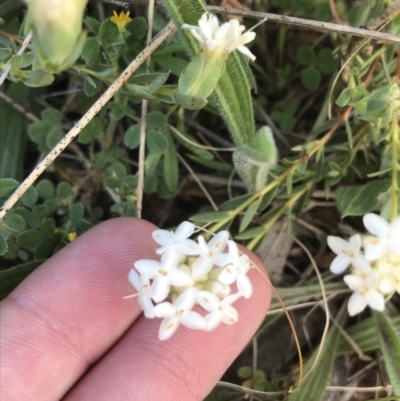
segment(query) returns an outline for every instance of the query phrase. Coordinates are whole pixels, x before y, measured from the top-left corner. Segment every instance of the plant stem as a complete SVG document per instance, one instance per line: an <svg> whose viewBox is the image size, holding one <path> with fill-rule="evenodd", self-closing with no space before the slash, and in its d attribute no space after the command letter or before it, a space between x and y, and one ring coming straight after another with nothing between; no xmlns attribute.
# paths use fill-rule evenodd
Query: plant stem
<svg viewBox="0 0 400 401"><path fill-rule="evenodd" d="M398 120L397 116L393 118L392 144L392 172L391 195L391 220L393 220L397 217L398 213L398 181L399 161L399 157L398 150L399 146L398 125Z"/></svg>

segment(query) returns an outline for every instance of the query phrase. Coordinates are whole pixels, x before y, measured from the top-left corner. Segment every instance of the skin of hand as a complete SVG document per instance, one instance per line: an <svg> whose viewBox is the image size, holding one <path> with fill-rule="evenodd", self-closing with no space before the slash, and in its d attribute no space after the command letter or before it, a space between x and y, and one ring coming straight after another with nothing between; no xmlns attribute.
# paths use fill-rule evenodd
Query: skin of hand
<svg viewBox="0 0 400 401"><path fill-rule="evenodd" d="M232 325L221 325L212 332L190 330L181 326L171 339L162 342L157 338L161 319L145 319L135 297L124 301L123 296L135 293L133 287L129 284L126 276L137 259L157 259L156 246L150 234L156 227L149 222L132 218L118 218L101 223L82 235L45 262L22 282L0 305L0 399L6 401L92 401L137 401L201 401L208 394L260 325L269 307L271 295L269 286L256 269L251 269L249 276L254 286L254 293L250 299L241 299L234 304L239 313L239 321ZM252 253L241 246L241 251L247 254L260 269L264 269L260 260Z"/></svg>

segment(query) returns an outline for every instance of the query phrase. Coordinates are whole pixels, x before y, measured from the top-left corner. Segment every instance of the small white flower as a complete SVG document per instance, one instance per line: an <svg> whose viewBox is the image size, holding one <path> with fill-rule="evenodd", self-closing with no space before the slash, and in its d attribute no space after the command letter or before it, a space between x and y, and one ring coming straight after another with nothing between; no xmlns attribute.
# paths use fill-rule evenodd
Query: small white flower
<svg viewBox="0 0 400 401"><path fill-rule="evenodd" d="M230 285L236 281L238 288L239 292L243 295L244 298L250 298L253 292L253 287L251 282L247 274L251 266L250 264L250 260L247 255L241 254L235 241L230 240L228 241L229 253L226 255L229 255L229 263L223 270L218 278L221 283Z"/></svg>
<svg viewBox="0 0 400 401"><path fill-rule="evenodd" d="M144 312L144 315L148 318L155 318L154 311L154 306L151 299L151 293L150 280L148 274L143 274L139 277L138 273L133 269L131 269L128 276L128 281L131 283L138 293L138 301Z"/></svg>
<svg viewBox="0 0 400 401"><path fill-rule="evenodd" d="M379 272L381 276L380 287L379 285L380 291L384 294L389 294L395 292L400 293L400 257L392 255L392 257L387 257L380 259L377 263L377 267Z"/></svg>
<svg viewBox="0 0 400 401"><path fill-rule="evenodd" d="M174 250L182 253L186 255L196 255L197 253L198 245L195 241L188 239L193 233L195 228L195 225L187 221L185 221L178 226L175 232L171 232L167 230L157 229L152 234L153 239L159 244L163 246L155 251L159 254L161 254L169 250Z"/></svg>
<svg viewBox="0 0 400 401"><path fill-rule="evenodd" d="M154 312L157 317L164 318L159 329L159 340L165 340L171 337L176 331L180 324L192 329L204 329L205 325L205 318L196 312L191 310L196 301L196 294L197 292L193 287L180 295L173 304L168 302L164 302L159 304L154 307Z"/></svg>
<svg viewBox="0 0 400 401"><path fill-rule="evenodd" d="M354 293L351 296L348 303L348 311L351 317L361 312L368 306L377 311L384 311L385 300L382 294L378 291L380 278L377 269L372 269L369 273L361 275L347 275L343 278L345 282Z"/></svg>
<svg viewBox="0 0 400 401"><path fill-rule="evenodd" d="M139 260L134 265L137 270L142 274L147 274L153 281L151 286L152 298L155 302L160 302L164 300L168 297L171 285L177 287L183 287L188 285L193 281L190 275L177 267L179 258L177 253L169 251L164 253L161 258L161 262L150 260Z"/></svg>
<svg viewBox="0 0 400 401"><path fill-rule="evenodd" d="M198 259L194 263L192 268L193 274L193 278L197 279L209 273L215 263L218 267L219 266L226 261L223 257L222 262L220 256L224 250L226 246L229 237L229 233L226 231L221 231L212 238L208 244L206 242L203 236L199 236L198 240L199 244L199 255Z"/></svg>
<svg viewBox="0 0 400 401"><path fill-rule="evenodd" d="M245 45L247 43L253 40L256 35L254 32L248 32L242 33L245 29L244 25L240 25L237 19L233 19L219 26L219 21L215 15L204 13L198 22L198 26L186 24L181 25L183 29L188 29L191 33L198 41L202 47L202 51L216 58L221 58L225 57L232 51L237 50L254 61L256 58Z"/></svg>
<svg viewBox="0 0 400 401"><path fill-rule="evenodd" d="M223 283L217 280L216 280L212 282L211 288L211 292L222 298L224 298L231 294L231 289L230 285L226 284Z"/></svg>
<svg viewBox="0 0 400 401"><path fill-rule="evenodd" d="M367 240L365 243L365 253L367 260L372 261L376 260L380 258L390 251L400 256L400 217L397 218L390 223L380 216L372 213L368 213L363 218L364 226L369 232L377 237L377 238Z"/></svg>
<svg viewBox="0 0 400 401"><path fill-rule="evenodd" d="M355 234L349 238L349 242L346 241L339 237L332 236L328 236L327 241L328 245L331 249L337 255L331 264L330 269L332 273L339 274L346 270L346 269L350 264L358 271L366 273L371 270L371 266L361 252L361 245L362 243L360 234Z"/></svg>
<svg viewBox="0 0 400 401"><path fill-rule="evenodd" d="M209 331L214 329L222 322L226 324L233 324L237 322L239 317L236 309L232 305L235 301L241 297L240 293L233 294L226 297L221 300L218 296L210 292L206 291L199 291L197 295L197 301L207 312L212 312L205 316L205 325L204 330Z"/></svg>

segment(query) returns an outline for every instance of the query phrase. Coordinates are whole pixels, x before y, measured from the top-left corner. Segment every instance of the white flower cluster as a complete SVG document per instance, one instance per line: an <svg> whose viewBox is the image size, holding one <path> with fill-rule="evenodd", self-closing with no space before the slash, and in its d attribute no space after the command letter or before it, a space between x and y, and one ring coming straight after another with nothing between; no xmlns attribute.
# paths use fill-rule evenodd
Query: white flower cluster
<svg viewBox="0 0 400 401"><path fill-rule="evenodd" d="M131 268L128 279L138 293L138 300L147 318L163 318L159 331L159 340L166 340L174 334L180 324L192 329L213 330L222 322L226 324L232 324L238 322L238 311L231 305L241 297L250 298L253 292L253 286L247 274L251 266L250 260L246 255L240 254L237 245L234 241L229 240L229 234L226 230L219 232L207 243L203 236L199 236L197 242L188 238L193 234L195 227L192 223L186 221L180 224L174 233L166 230L155 230L152 235L154 240L161 246L156 252L161 255L161 261L141 259L134 263L135 270ZM198 304L206 313L201 314L191 309ZM236 283L237 292L232 294L230 285ZM229 252L224 252L227 245Z"/></svg>
<svg viewBox="0 0 400 401"><path fill-rule="evenodd" d="M181 28L188 29L191 33L198 41L202 47L202 51L217 58L226 56L232 51L237 50L254 61L256 58L247 47L243 46L247 43L251 41L255 38L256 34L248 31L243 33L245 26L239 24L238 19L233 19L228 22L224 23L220 26L218 19L215 15L204 13L198 22L198 26L183 24Z"/></svg>
<svg viewBox="0 0 400 401"><path fill-rule="evenodd" d="M353 292L348 303L348 312L352 316L361 312L368 306L377 311L383 311L385 304L384 296L391 295L396 292L400 294L400 216L390 223L378 215L370 213L364 216L363 221L365 227L371 235L364 235L356 234L350 237L348 242L339 237L328 236L328 244L332 251L337 254L330 267L331 273L338 274L343 272L350 266L351 274L344 276L344 281Z"/></svg>

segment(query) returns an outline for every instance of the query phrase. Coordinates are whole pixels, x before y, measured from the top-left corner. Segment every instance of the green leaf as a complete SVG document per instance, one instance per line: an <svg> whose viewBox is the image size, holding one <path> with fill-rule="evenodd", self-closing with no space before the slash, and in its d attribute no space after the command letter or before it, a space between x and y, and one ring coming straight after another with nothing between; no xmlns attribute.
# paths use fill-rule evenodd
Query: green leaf
<svg viewBox="0 0 400 401"><path fill-rule="evenodd" d="M46 141L49 130L49 126L45 123L41 121L39 121L32 123L29 127L29 135L33 142L40 144L45 143Z"/></svg>
<svg viewBox="0 0 400 401"><path fill-rule="evenodd" d="M244 240L251 239L262 234L266 231L264 227L262 226L258 226L260 227L253 227L235 236L235 239L240 240Z"/></svg>
<svg viewBox="0 0 400 401"><path fill-rule="evenodd" d="M45 123L51 127L60 125L62 121L62 114L57 110L52 108L48 108L48 109L43 110L41 114L42 119Z"/></svg>
<svg viewBox="0 0 400 401"><path fill-rule="evenodd" d="M373 314L376 328L380 342L380 347L383 354L385 366L392 386L393 386L394 395L400 396L400 333L395 330L391 321L384 313L376 312L374 310Z"/></svg>
<svg viewBox="0 0 400 401"><path fill-rule="evenodd" d="M5 239L1 234L0 236L0 256L4 255L8 250L8 245L6 240Z"/></svg>
<svg viewBox="0 0 400 401"><path fill-rule="evenodd" d="M333 58L332 50L328 49L321 49L317 57L317 65L322 74L326 75L330 74L335 70L337 65L337 61Z"/></svg>
<svg viewBox="0 0 400 401"><path fill-rule="evenodd" d="M46 179L42 179L36 186L37 191L38 189L39 195L40 197L46 199L52 197L54 197L55 193L55 189L53 184L50 180Z"/></svg>
<svg viewBox="0 0 400 401"><path fill-rule="evenodd" d="M115 24L108 19L107 18L100 26L98 35L100 40L110 43L114 43L118 42L118 39L120 36L119 32Z"/></svg>
<svg viewBox="0 0 400 401"><path fill-rule="evenodd" d="M56 196L61 199L65 199L72 195L73 193L72 186L68 182L62 181L64 182L59 183L56 190Z"/></svg>
<svg viewBox="0 0 400 401"><path fill-rule="evenodd" d="M126 132L124 138L124 142L126 146L130 149L134 149L138 147L140 142L140 133L141 127L138 125L132 125Z"/></svg>
<svg viewBox="0 0 400 401"><path fill-rule="evenodd" d="M165 153L168 147L168 142L164 135L154 130L148 130L146 137L146 143L148 148L150 152L161 155L161 154Z"/></svg>
<svg viewBox="0 0 400 401"><path fill-rule="evenodd" d="M197 223L203 223L218 222L223 220L230 219L231 215L231 213L227 211L215 211L213 212L202 212L194 215L188 220L190 220Z"/></svg>
<svg viewBox="0 0 400 401"><path fill-rule="evenodd" d="M17 181L11 178L3 178L1 179L0 180L0 197L7 197L13 193L18 186L19 184Z"/></svg>
<svg viewBox="0 0 400 401"><path fill-rule="evenodd" d="M12 228L20 233L21 232L25 230L26 226L25 219L24 221L23 217L17 214L11 214L9 217L7 214L7 220L9 224Z"/></svg>
<svg viewBox="0 0 400 401"><path fill-rule="evenodd" d="M342 217L363 215L377 209L379 202L379 195L384 192L387 191L390 185L390 180L383 180L379 181L374 181L363 185L355 186L340 187L336 192L336 203Z"/></svg>
<svg viewBox="0 0 400 401"><path fill-rule="evenodd" d="M21 198L22 203L26 206L26 207L31 208L36 205L37 202L39 197L39 194L36 188L34 187L29 187L27 191L25 192Z"/></svg>
<svg viewBox="0 0 400 401"><path fill-rule="evenodd" d="M20 282L24 279L43 262L39 260L37 261L31 262L14 267L10 269L0 271L0 300L3 300L12 290L18 286Z"/></svg>
<svg viewBox="0 0 400 401"><path fill-rule="evenodd" d="M244 215L240 224L239 231L240 233L244 231L252 221L254 216L257 211L261 201L261 199L258 199L249 206L246 211Z"/></svg>
<svg viewBox="0 0 400 401"><path fill-rule="evenodd" d="M170 134L165 133L168 143L167 150L164 156L164 177L165 183L167 187L171 192L175 192L178 186L179 180L179 168L178 164L177 151L174 144L173 140Z"/></svg>
<svg viewBox="0 0 400 401"><path fill-rule="evenodd" d="M321 74L318 69L312 66L307 68L302 72L301 77L302 83L305 88L310 91L312 91L316 90L319 86L321 82Z"/></svg>
<svg viewBox="0 0 400 401"><path fill-rule="evenodd" d="M41 229L42 233L49 237L55 236L54 235L56 231L56 227L55 220L51 218L46 218L42 221L41 225Z"/></svg>
<svg viewBox="0 0 400 401"><path fill-rule="evenodd" d="M45 70L40 69L42 70L32 70L27 72L27 77L23 78L21 78L21 81L26 85L32 87L39 87L51 85L54 80L54 75L51 73Z"/></svg>
<svg viewBox="0 0 400 401"><path fill-rule="evenodd" d="M317 59L317 57L315 53L311 48L307 46L302 46L298 51L297 55L297 59L298 63L304 65L309 66L316 63Z"/></svg>
<svg viewBox="0 0 400 401"><path fill-rule="evenodd" d="M38 204L40 205L35 205L32 210L35 215L39 217L39 219L42 219L46 217L50 214L48 207L43 204Z"/></svg>
<svg viewBox="0 0 400 401"><path fill-rule="evenodd" d="M337 99L335 103L340 107L344 107L350 102L351 94L350 90L347 88L345 88L341 93Z"/></svg>
<svg viewBox="0 0 400 401"><path fill-rule="evenodd" d="M157 153L152 153L152 152L147 155L145 163L145 175L150 176L154 173L161 158L161 154Z"/></svg>
<svg viewBox="0 0 400 401"><path fill-rule="evenodd" d="M26 118L21 118L21 114L12 106L2 101L0 108L0 178L12 178L18 180L22 180L23 167L23 163L20 161L24 159L25 150L28 139L26 133L28 129L28 122ZM7 92L8 97L20 102L26 99L29 91L28 87L22 84L17 84L11 83ZM0 184L0 193L1 191L1 182Z"/></svg>
<svg viewBox="0 0 400 401"><path fill-rule="evenodd" d="M53 213L57 211L59 207L59 200L55 198L49 198L44 201L44 204L47 208L49 212L49 213Z"/></svg>
<svg viewBox="0 0 400 401"><path fill-rule="evenodd" d="M167 118L164 114L157 112L152 112L147 115L147 128L149 129L160 130L166 127L168 122Z"/></svg>
<svg viewBox="0 0 400 401"><path fill-rule="evenodd" d="M287 399L289 401L320 401L323 399L328 381L330 377L335 355L335 352L340 334L339 330L334 326L332 326L329 331L324 343L319 346L323 348L322 349L317 362L316 359L318 355L318 350L314 351L311 357L304 366L305 378L301 383L300 387L291 393ZM338 317L339 324L343 324L345 316L344 310L343 308Z"/></svg>
<svg viewBox="0 0 400 401"><path fill-rule="evenodd" d="M251 194L245 194L233 198L225 202L219 206L219 208L221 211L225 211L232 210L243 204L246 201L253 195Z"/></svg>
<svg viewBox="0 0 400 401"><path fill-rule="evenodd" d="M173 97L174 101L179 105L184 108L190 110L198 110L204 108L207 104L208 103L207 99L177 92L174 92Z"/></svg>
<svg viewBox="0 0 400 401"><path fill-rule="evenodd" d="M42 240L43 237L40 231L36 230L29 230L20 234L16 237L17 241L17 244L21 247L29 250L34 251L38 245Z"/></svg>
<svg viewBox="0 0 400 401"><path fill-rule="evenodd" d="M76 226L80 223L83 218L84 214L84 209L82 204L80 203L78 203L71 206L69 213L69 220Z"/></svg>
<svg viewBox="0 0 400 401"><path fill-rule="evenodd" d="M98 35L101 23L97 20L91 17L87 16L84 20L85 23L90 30L97 35Z"/></svg>
<svg viewBox="0 0 400 401"><path fill-rule="evenodd" d="M63 130L58 127L51 128L46 139L46 142L50 149L54 148L61 140L64 136L64 134Z"/></svg>
<svg viewBox="0 0 400 401"><path fill-rule="evenodd" d="M163 68L172 72L174 75L179 76L184 70L188 64L188 61L175 57L171 56L164 55L162 56L153 56L152 59L153 60Z"/></svg>
<svg viewBox="0 0 400 401"><path fill-rule="evenodd" d="M10 57L12 53L12 49L10 48L6 48L2 47L1 49L0 47L0 60L2 60L6 59Z"/></svg>
<svg viewBox="0 0 400 401"><path fill-rule="evenodd" d="M54 240L51 238L45 238L40 242L35 251L35 259L43 259L48 258L51 253L52 250L54 245Z"/></svg>
<svg viewBox="0 0 400 401"><path fill-rule="evenodd" d="M98 60L100 52L99 44L96 38L92 37L88 37L90 38L87 38L84 46L82 50L82 54L81 55L86 62L90 65L93 65Z"/></svg>
<svg viewBox="0 0 400 401"><path fill-rule="evenodd" d="M133 45L140 41L146 34L147 30L147 23L145 19L140 17L132 19L126 26L125 28L129 33L130 31L131 35L127 40L127 44L129 45Z"/></svg>
<svg viewBox="0 0 400 401"><path fill-rule="evenodd" d="M170 74L168 71L167 73L163 73L159 74L158 75L154 80L148 87L148 91L151 93L155 92L158 89L166 82Z"/></svg>

